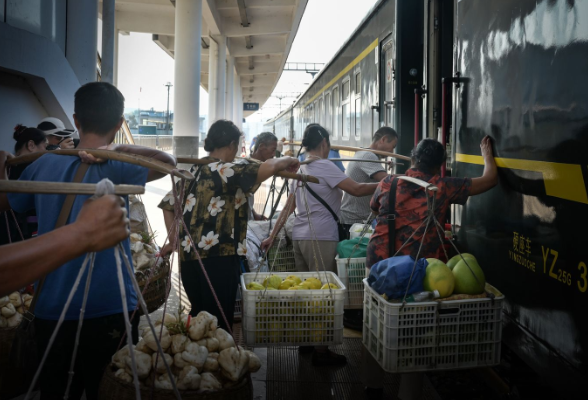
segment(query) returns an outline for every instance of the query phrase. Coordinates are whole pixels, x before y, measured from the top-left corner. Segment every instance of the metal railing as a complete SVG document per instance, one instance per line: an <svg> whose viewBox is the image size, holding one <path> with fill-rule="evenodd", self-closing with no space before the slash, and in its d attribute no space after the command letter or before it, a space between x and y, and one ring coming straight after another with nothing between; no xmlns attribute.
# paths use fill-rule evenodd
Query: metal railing
<svg viewBox="0 0 588 400"><path fill-rule="evenodd" d="M135 144L147 147L154 148L161 150L171 150L173 145L173 135L133 135L134 143Z"/></svg>

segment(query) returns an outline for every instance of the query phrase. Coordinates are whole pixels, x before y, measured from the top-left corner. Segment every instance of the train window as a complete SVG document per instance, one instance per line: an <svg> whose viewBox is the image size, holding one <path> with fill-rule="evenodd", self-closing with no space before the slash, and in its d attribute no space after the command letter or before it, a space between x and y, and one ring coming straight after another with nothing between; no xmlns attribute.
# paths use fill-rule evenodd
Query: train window
<svg viewBox="0 0 588 400"><path fill-rule="evenodd" d="M361 136L361 110L362 112L361 105L361 73L359 72L355 74L355 110L354 108L355 114L355 137L358 138Z"/></svg>
<svg viewBox="0 0 588 400"><path fill-rule="evenodd" d="M318 115L317 122L322 126L324 126L324 115L323 100L321 97L318 102L318 108L317 106Z"/></svg>
<svg viewBox="0 0 588 400"><path fill-rule="evenodd" d="M350 106L351 108L350 99L350 80L348 77L347 80L343 82L342 87L342 139L349 139L351 131L351 113Z"/></svg>
<svg viewBox="0 0 588 400"><path fill-rule="evenodd" d="M337 138L339 135L340 125L339 121L340 119L339 114L340 116L340 107L339 87L334 87L332 93L333 116L332 123L333 121L332 132L333 138Z"/></svg>
<svg viewBox="0 0 588 400"><path fill-rule="evenodd" d="M332 119L331 121L332 113L331 93L327 93L326 95L325 93L325 127L329 133L330 131L332 136L333 135L332 128Z"/></svg>

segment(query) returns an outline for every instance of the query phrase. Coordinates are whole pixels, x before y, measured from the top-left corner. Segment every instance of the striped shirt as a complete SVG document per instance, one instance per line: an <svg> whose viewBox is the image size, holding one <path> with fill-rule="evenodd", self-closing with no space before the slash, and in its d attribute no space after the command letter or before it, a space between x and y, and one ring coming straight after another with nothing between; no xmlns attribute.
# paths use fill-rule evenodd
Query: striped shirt
<svg viewBox="0 0 588 400"><path fill-rule="evenodd" d="M359 197L353 196L344 192L341 208L340 216L342 224L364 223L367 219L371 211L370 206L371 195ZM385 172L384 164L368 162L350 162L346 172L346 175L358 183L377 183L378 181L372 179L373 175L379 172ZM355 159L380 160L378 156L371 152L367 151L358 151L354 157Z"/></svg>

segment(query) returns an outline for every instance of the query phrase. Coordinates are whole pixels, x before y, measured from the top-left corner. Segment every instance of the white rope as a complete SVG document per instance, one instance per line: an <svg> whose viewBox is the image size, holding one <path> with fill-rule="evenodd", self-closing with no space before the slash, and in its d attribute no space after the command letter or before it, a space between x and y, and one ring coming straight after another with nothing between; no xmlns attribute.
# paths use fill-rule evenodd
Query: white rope
<svg viewBox="0 0 588 400"><path fill-rule="evenodd" d="M25 399L26 400L30 399L32 392L35 387L40 375L42 369L45 363L49 353L55 341L58 332L65 319L65 315L72 301L74 295L78 287L84 272L90 259L90 254L87 254L85 258L67 299L59 319L51 336L47 347L27 392Z"/></svg>
<svg viewBox="0 0 588 400"><path fill-rule="evenodd" d="M71 385L73 381L75 362L77 356L77 352L79 345L79 341L81 333L82 327L89 290L92 275L94 267L96 253L90 253L90 265L86 282L83 298L75 340L70 367L68 375L68 380L64 397L64 400L68 400L70 391Z"/></svg>

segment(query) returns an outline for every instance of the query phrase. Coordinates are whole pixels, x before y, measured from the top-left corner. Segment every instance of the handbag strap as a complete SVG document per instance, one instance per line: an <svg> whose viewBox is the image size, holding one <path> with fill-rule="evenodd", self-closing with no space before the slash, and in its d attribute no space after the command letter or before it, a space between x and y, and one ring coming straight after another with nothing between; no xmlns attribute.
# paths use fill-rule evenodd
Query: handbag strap
<svg viewBox="0 0 588 400"><path fill-rule="evenodd" d="M317 194L311 189L309 184L306 184L306 187L310 194L322 204L331 214L336 222L339 223L339 219L337 215L336 214L326 202Z"/></svg>
<svg viewBox="0 0 588 400"><path fill-rule="evenodd" d="M389 253L388 257L392 257L395 253L395 231L396 229L395 224L396 216L397 216L395 208L396 200L396 195L398 180L398 175L392 179L389 194L389 200L388 213L386 218L388 222L388 249Z"/></svg>
<svg viewBox="0 0 588 400"><path fill-rule="evenodd" d="M77 195L73 194L68 194L66 197L55 225L55 229L59 228L66 225L69 216L74 202ZM28 311L30 314L34 314L36 304L39 297L45 281L46 276L43 276L39 281L37 288L33 294L33 298ZM84 177L89 167L89 164L81 163L77 170L72 183L80 183Z"/></svg>

